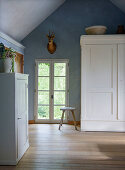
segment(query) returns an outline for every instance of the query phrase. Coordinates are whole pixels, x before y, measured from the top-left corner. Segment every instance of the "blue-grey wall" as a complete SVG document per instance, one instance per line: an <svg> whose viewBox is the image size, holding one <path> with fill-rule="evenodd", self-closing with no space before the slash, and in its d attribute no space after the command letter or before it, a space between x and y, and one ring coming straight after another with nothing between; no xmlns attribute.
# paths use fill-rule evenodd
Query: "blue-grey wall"
<svg viewBox="0 0 125 170"><path fill-rule="evenodd" d="M125 14L123 13L108 0L67 0L61 7L50 16L22 41L23 45L26 47L25 52L25 58L24 67L25 73L29 73L29 118L30 120L34 119L33 115L34 109L34 99L35 77L35 59L45 58L48 59L48 58L69 59L70 62L69 67L70 93L69 102L71 106L75 106L77 109L77 121L80 117L80 60L80 35L85 34L84 28L88 26L95 25L106 25L108 28L108 34L116 33L117 25L125 23ZM52 55L48 53L46 46L48 41L46 35L50 29L55 32L56 36L55 40L57 45L57 51Z"/></svg>

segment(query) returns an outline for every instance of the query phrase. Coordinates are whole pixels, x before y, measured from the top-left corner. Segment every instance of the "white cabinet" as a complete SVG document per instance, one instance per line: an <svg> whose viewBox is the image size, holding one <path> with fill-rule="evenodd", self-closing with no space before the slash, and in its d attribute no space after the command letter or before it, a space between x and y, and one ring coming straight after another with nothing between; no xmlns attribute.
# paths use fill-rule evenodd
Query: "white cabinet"
<svg viewBox="0 0 125 170"><path fill-rule="evenodd" d="M125 35L97 35L95 36L81 36L81 130L86 131L125 131L125 109L124 105L125 97Z"/></svg>
<svg viewBox="0 0 125 170"><path fill-rule="evenodd" d="M28 75L16 73L10 73L6 74L2 73L0 75L0 165L16 165L23 155L29 146L28 135Z"/></svg>

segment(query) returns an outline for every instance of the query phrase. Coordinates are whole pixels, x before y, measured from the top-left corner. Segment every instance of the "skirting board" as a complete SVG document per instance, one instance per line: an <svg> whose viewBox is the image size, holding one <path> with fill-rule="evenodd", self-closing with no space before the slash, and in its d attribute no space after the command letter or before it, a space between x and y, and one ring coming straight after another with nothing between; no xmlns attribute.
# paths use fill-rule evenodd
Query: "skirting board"
<svg viewBox="0 0 125 170"><path fill-rule="evenodd" d="M29 120L29 124L35 124L35 120Z"/></svg>
<svg viewBox="0 0 125 170"><path fill-rule="evenodd" d="M74 121L68 121L69 126L70 125L74 125ZM76 124L77 126L80 125L80 121L76 121Z"/></svg>
<svg viewBox="0 0 125 170"><path fill-rule="evenodd" d="M35 120L29 120L29 124L35 124ZM69 126L70 125L74 125L74 121L68 121ZM76 121L76 124L79 125L80 125L80 121Z"/></svg>
<svg viewBox="0 0 125 170"><path fill-rule="evenodd" d="M125 132L125 122L121 121L92 121L82 120L81 123L81 131L102 131L117 132Z"/></svg>

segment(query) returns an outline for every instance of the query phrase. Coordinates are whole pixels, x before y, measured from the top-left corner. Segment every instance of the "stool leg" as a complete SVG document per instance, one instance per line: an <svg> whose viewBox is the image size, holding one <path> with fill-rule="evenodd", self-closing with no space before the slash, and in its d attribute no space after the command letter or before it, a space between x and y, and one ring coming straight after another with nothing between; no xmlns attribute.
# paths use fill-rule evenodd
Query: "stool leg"
<svg viewBox="0 0 125 170"><path fill-rule="evenodd" d="M62 118L61 125L62 127L64 117L65 109L62 114Z"/></svg>
<svg viewBox="0 0 125 170"><path fill-rule="evenodd" d="M75 115L73 110L71 110L74 122L75 129L77 130L76 122Z"/></svg>
<svg viewBox="0 0 125 170"><path fill-rule="evenodd" d="M59 131L63 123L64 113L65 111L63 109L62 116L60 122L59 129Z"/></svg>

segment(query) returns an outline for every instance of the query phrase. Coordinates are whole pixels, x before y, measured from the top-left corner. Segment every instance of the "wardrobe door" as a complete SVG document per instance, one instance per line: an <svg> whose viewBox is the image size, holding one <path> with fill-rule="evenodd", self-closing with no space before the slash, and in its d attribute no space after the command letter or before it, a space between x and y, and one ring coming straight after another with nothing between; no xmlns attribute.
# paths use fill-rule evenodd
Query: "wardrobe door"
<svg viewBox="0 0 125 170"><path fill-rule="evenodd" d="M118 120L125 121L125 44L119 44L118 47Z"/></svg>
<svg viewBox="0 0 125 170"><path fill-rule="evenodd" d="M84 106L82 115L84 120L105 120L103 121L109 120L113 120L117 118L117 45L86 45L84 49L84 53L82 62L84 67L82 71L82 82L83 86L82 95L83 100L82 101L82 105Z"/></svg>
<svg viewBox="0 0 125 170"><path fill-rule="evenodd" d="M27 80L23 79L17 79L17 92L19 93L15 95L18 95L18 103L17 101L18 109L18 158L21 158L25 151L26 143L27 145L28 135L28 130L27 132L28 128L27 118L28 106L28 87Z"/></svg>

